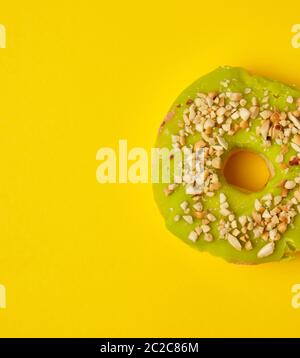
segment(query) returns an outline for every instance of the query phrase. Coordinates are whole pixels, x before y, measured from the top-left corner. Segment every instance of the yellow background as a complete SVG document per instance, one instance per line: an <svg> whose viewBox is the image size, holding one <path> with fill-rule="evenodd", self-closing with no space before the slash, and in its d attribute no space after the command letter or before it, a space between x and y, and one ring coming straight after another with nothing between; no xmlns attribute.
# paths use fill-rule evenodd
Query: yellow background
<svg viewBox="0 0 300 358"><path fill-rule="evenodd" d="M273 1L155 1L26 1L0 0L0 22L7 28L7 49L0 49L0 142L1 164L0 191L0 282L7 288L7 308L0 311L0 336L107 336L175 336L227 336L299 336L300 311L291 307L291 286L300 282L300 258L287 263L276 263L256 267L236 266L192 249L167 232L152 197L151 185L101 185L96 182L96 151L103 146L117 147L118 139L128 139L129 147L143 146L148 149L153 145L159 124L176 96L195 79L222 64L242 66L255 73L300 85L300 50L291 47L291 25L300 22L300 4L298 0L277 3Z"/></svg>

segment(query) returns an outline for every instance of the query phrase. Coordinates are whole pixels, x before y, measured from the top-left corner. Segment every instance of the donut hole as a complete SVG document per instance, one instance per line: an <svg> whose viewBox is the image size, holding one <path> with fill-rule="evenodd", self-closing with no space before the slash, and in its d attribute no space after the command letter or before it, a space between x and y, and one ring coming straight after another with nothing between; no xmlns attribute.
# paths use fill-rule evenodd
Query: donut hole
<svg viewBox="0 0 300 358"><path fill-rule="evenodd" d="M229 155L224 165L223 172L225 178L228 184L232 185L244 192L258 192L262 190L266 185L271 175L270 168L265 158L261 155L252 151L247 150L243 149L234 149Z"/></svg>

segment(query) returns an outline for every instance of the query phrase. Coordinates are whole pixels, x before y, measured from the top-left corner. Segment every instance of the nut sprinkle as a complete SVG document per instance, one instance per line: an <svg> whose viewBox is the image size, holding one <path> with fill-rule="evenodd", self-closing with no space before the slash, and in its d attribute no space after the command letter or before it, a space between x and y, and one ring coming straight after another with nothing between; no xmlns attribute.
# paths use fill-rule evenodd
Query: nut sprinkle
<svg viewBox="0 0 300 358"><path fill-rule="evenodd" d="M233 249L250 251L258 247L257 257L261 259L272 255L276 248L276 244L292 224L300 209L300 176L277 184L281 191L279 195L274 196L270 193L254 201L252 214L239 216L231 210L226 196L222 189L220 177L225 154L229 152L229 145L226 139L242 130L249 131L252 127L266 149L273 145L278 146L278 152L275 162L279 169L288 173L290 168L298 166L300 162L300 100L291 96L286 97L287 109L284 113L271 105L270 94L266 90L260 103L250 87L241 92L229 91L230 80L220 82L220 88L224 88L223 92L200 93L194 98L190 98L186 103L178 129L178 133L172 136L172 148L186 153L190 151L190 163L195 163L196 156L199 150L204 153L205 164L202 183L198 182L195 173L195 165L191 164L183 173L182 183L169 184L164 190L166 196L170 196L182 185L189 198L180 204L180 213L175 214L174 221L182 223L181 217L185 225L191 226L191 230L188 236L189 241L196 242L202 238L207 242L214 241L213 228L217 229L220 240L226 240ZM219 193L219 212L211 212L205 208L205 200L214 196ZM292 156L287 157L292 150ZM198 139L194 141L195 135Z"/></svg>

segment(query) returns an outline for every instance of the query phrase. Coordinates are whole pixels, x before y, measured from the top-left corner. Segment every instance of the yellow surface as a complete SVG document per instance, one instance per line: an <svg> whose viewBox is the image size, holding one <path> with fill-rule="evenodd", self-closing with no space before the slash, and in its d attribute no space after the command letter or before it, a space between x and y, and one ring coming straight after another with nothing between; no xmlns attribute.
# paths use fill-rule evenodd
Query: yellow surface
<svg viewBox="0 0 300 358"><path fill-rule="evenodd" d="M237 187L247 192L258 192L262 190L267 183L270 177L270 172L266 160L260 155L256 153L249 151L241 150L237 150L230 155L225 164L223 171L225 177L228 183Z"/></svg>
<svg viewBox="0 0 300 358"><path fill-rule="evenodd" d="M277 263L253 267L236 266L192 249L168 233L154 203L150 184L102 185L96 182L96 151L103 146L117 147L118 139L128 139L129 147L144 146L149 149L153 145L159 124L175 97L196 78L222 64L242 66L256 73L300 85L300 49L291 48L292 25L299 23L300 4L298 0L281 2L252 0L247 6L239 1L159 1L28 1L0 0L0 22L7 28L7 49L0 49L0 147L1 159L0 196L0 284L5 285L7 293L7 309L0 309L0 336L293 336L299 336L300 310L292 309L292 285L300 282L300 258L287 263Z"/></svg>

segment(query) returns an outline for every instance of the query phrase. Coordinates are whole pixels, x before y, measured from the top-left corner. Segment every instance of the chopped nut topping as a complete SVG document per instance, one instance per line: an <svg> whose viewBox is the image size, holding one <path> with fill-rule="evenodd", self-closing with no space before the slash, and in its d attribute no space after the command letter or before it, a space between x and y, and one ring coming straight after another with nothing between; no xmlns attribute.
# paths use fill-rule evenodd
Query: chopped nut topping
<svg viewBox="0 0 300 358"><path fill-rule="evenodd" d="M289 190L294 189L296 185L297 184L293 181L288 181L286 182L284 187Z"/></svg>
<svg viewBox="0 0 300 358"><path fill-rule="evenodd" d="M183 218L188 224L192 224L193 222L193 217L189 215L184 215Z"/></svg>
<svg viewBox="0 0 300 358"><path fill-rule="evenodd" d="M175 214L173 221L177 222L182 219L187 223L192 225L195 219L198 225L190 232L188 239L195 243L202 233L205 241L209 242L214 239L211 233L210 223L218 221L219 237L228 241L230 245L240 252L243 248L247 251L252 250L259 240L264 241L265 245L257 253L258 258L268 257L275 251L275 244L293 223L294 219L300 212L300 175L293 179L291 175L297 168L290 167L300 165L300 98L296 99L288 95L285 101L289 104L296 103L296 110L288 107L282 112L271 105L269 91L264 91L261 104L250 88L246 88L241 92L233 92L229 91L231 80L223 80L221 85L226 91L221 93L213 92L197 94L196 98L189 98L186 102L187 107L183 109L183 114L178 123L178 133L171 136L172 147L185 153L191 149L189 164L184 170L182 184L188 196L189 194L193 203L190 208L189 201L183 201L180 205L184 215ZM231 136L241 130L248 131L252 129L260 138L264 147L268 148L273 145L279 146L278 154L275 159L279 166L290 179L281 182L279 186L280 194L275 196L268 194L254 201L254 210L251 216L243 215L238 217L230 207L223 192L219 193L220 209L214 216L205 206L206 200L213 197L222 186L222 182L219 178L219 171L222 167L223 155L230 149L226 137ZM205 166L203 175L204 183L200 182L196 175L195 160L196 154L201 148L204 154ZM163 189L166 196L173 194L179 184L170 184ZM200 135L200 139L193 145L189 145L188 136ZM290 149L295 151L284 160Z"/></svg>
<svg viewBox="0 0 300 358"><path fill-rule="evenodd" d="M272 242L267 244L258 252L257 257L259 258L263 258L271 255L274 251L275 246L274 242Z"/></svg>
<svg viewBox="0 0 300 358"><path fill-rule="evenodd" d="M191 231L188 237L188 239L194 242L196 242L198 238L198 234L194 231Z"/></svg>
<svg viewBox="0 0 300 358"><path fill-rule="evenodd" d="M212 234L210 233L205 233L204 236L204 241L210 242L214 240L212 239L214 239Z"/></svg>
<svg viewBox="0 0 300 358"><path fill-rule="evenodd" d="M227 239L231 246L235 248L236 250L241 251L242 247L238 239L232 235L230 234L228 234Z"/></svg>

